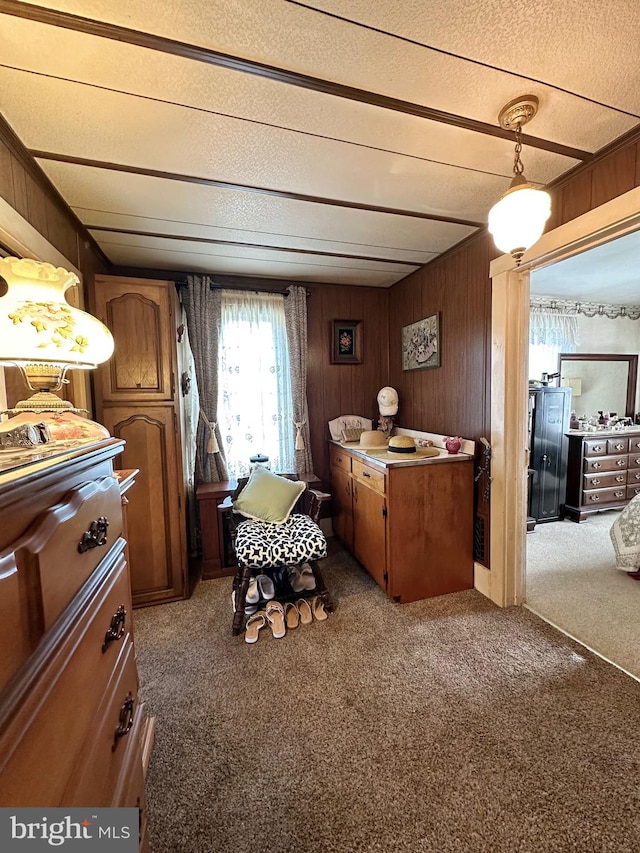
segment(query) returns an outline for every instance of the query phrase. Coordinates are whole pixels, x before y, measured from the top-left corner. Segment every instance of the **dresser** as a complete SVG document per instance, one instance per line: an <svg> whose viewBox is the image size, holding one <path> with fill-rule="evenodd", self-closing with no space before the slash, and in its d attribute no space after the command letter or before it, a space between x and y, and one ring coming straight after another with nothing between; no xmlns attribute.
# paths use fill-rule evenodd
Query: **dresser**
<svg viewBox="0 0 640 853"><path fill-rule="evenodd" d="M363 453L332 443L330 447L332 490L332 520L334 532L386 593L399 602L407 602L473 588L473 458L464 454L454 457L429 458L422 461L386 464L369 458Z"/></svg>
<svg viewBox="0 0 640 853"><path fill-rule="evenodd" d="M577 522L584 521L590 514L606 509L618 509L624 507L630 499L640 493L640 429L636 431L589 433L581 432L569 433L566 500L564 511L565 517Z"/></svg>
<svg viewBox="0 0 640 853"><path fill-rule="evenodd" d="M147 850L144 780L153 742L153 724L138 696L138 676L131 618L132 607L123 506L136 471L114 473L113 458L123 450L123 441L108 439L95 443L67 449L45 447L13 456L5 451L0 457L0 619L4 633L0 650L0 806L138 807L140 818L140 851Z"/></svg>

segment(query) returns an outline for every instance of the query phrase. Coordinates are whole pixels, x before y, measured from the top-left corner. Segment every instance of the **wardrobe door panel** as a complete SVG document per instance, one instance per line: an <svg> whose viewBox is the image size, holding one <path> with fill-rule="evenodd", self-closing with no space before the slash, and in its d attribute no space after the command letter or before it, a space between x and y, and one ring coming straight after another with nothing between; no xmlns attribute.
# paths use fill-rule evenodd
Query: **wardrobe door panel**
<svg viewBox="0 0 640 853"><path fill-rule="evenodd" d="M173 407L148 406L138 413L132 413L131 407L108 407L103 410L102 421L113 436L124 439L127 443L117 462L120 468L139 468L135 484L128 493L127 517L134 605L141 605L184 597L186 589L186 549L184 541L182 501L176 420Z"/></svg>

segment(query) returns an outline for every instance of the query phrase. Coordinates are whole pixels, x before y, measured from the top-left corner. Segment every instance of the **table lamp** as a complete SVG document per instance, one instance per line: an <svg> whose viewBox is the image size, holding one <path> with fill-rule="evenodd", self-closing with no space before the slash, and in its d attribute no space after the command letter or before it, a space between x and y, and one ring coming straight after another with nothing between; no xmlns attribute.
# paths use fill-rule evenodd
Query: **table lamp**
<svg viewBox="0 0 640 853"><path fill-rule="evenodd" d="M12 257L0 258L0 277L6 282L7 291L0 299L0 365L18 366L29 388L35 392L29 399L21 401L1 414L11 414L10 425L45 423L49 430L51 439L76 439L93 440L110 436L105 427L80 415L84 410L74 408L71 402L62 399L55 393L68 381L65 376L68 369L92 369L109 358L115 348L111 332L95 317L69 304L64 295L69 288L79 284L79 278L73 273L48 263Z"/></svg>

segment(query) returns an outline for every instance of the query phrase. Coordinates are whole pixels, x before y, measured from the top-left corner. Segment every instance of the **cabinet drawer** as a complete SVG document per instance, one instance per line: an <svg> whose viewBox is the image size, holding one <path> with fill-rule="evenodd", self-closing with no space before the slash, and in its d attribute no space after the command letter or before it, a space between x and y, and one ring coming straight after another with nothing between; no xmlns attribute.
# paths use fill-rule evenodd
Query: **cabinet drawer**
<svg viewBox="0 0 640 853"><path fill-rule="evenodd" d="M583 490L589 490L611 487L619 487L627 482L627 471L620 471L618 472L609 472L586 475L583 476Z"/></svg>
<svg viewBox="0 0 640 853"><path fill-rule="evenodd" d="M630 469L627 473L627 484L635 484L640 485L640 470L634 470Z"/></svg>
<svg viewBox="0 0 640 853"><path fill-rule="evenodd" d="M354 459L352 463L352 472L354 477L374 489L381 494L385 493L385 473L376 469L364 464L358 460Z"/></svg>
<svg viewBox="0 0 640 853"><path fill-rule="evenodd" d="M627 499L627 488L625 484L617 488L608 488L582 492L582 506L592 506L596 504L604 504L614 502L619 502Z"/></svg>
<svg viewBox="0 0 640 853"><path fill-rule="evenodd" d="M629 438L611 438L607 439L607 454L611 455L629 452Z"/></svg>
<svg viewBox="0 0 640 853"><path fill-rule="evenodd" d="M608 471L627 470L629 456L625 455L623 456L603 456L595 458L585 458L583 471L586 474L608 472Z"/></svg>
<svg viewBox="0 0 640 853"><path fill-rule="evenodd" d="M330 459L331 465L347 473L351 472L352 457L334 445L332 445L330 449Z"/></svg>
<svg viewBox="0 0 640 853"><path fill-rule="evenodd" d="M640 469L640 455L635 455L637 454L633 453L628 456L628 469Z"/></svg>
<svg viewBox="0 0 640 853"><path fill-rule="evenodd" d="M640 437L636 437L629 438L629 453L640 453Z"/></svg>
<svg viewBox="0 0 640 853"><path fill-rule="evenodd" d="M627 484L626 489L626 496L629 500L637 496L640 492L640 484L632 485Z"/></svg>
<svg viewBox="0 0 640 853"><path fill-rule="evenodd" d="M73 603L54 629L60 640L55 647L40 650L47 660L39 665L37 659L28 673L19 673L14 693L8 699L12 714L0 738L0 805L31 805L54 806L61 803L62 787L80 752L85 733L103 698L107 684L118 661L131 645L131 607L129 578L126 564L120 552L116 564L103 581L78 607ZM123 621L119 617L113 627L122 637L105 645L107 631L121 606L127 611ZM30 687L37 679L37 687Z"/></svg>
<svg viewBox="0 0 640 853"><path fill-rule="evenodd" d="M48 630L122 534L122 511L119 484L114 477L106 477L96 481L90 481L67 493L62 501L42 514L19 543L17 549L27 551L36 561L43 604L44 628ZM26 555L22 562L27 562L30 557Z"/></svg>
<svg viewBox="0 0 640 853"><path fill-rule="evenodd" d="M64 794L64 805L71 807L111 807L114 793L120 786L121 775L131 760L141 763L140 750L140 740L144 719L143 711L138 702L138 684L133 645L128 642L119 666L114 672L104 702L89 729L77 766L72 774Z"/></svg>
<svg viewBox="0 0 640 853"><path fill-rule="evenodd" d="M583 444L585 457L603 456L607 455L607 443L606 439L586 439Z"/></svg>

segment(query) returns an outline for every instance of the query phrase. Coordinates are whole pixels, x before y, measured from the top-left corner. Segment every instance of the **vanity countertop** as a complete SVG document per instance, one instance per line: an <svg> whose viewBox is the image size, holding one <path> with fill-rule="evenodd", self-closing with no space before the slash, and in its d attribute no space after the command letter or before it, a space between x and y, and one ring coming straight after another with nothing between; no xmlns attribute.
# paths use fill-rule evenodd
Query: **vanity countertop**
<svg viewBox="0 0 640 853"><path fill-rule="evenodd" d="M358 442L349 442L331 441L337 446L345 449L364 459L369 464L375 464L384 468L460 462L473 462L473 455L462 452L450 455L446 449L438 447L433 448L438 451L438 456L419 457L413 454L400 454L398 459L391 459L385 455L382 459L380 454L370 452L360 447Z"/></svg>

